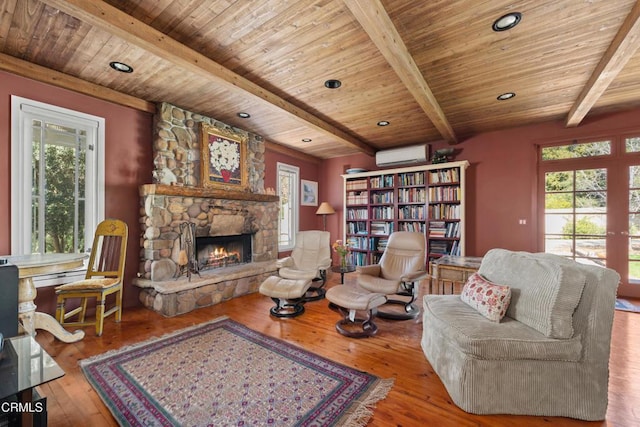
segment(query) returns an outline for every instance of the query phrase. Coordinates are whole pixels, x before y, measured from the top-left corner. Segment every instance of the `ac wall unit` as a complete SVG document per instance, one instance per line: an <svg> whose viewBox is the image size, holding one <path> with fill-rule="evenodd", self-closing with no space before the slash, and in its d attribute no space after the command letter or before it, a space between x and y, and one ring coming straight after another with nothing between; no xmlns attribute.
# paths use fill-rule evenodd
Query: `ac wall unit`
<svg viewBox="0 0 640 427"><path fill-rule="evenodd" d="M423 163L427 161L429 148L429 144L423 144L421 145L411 146L400 148L385 150L376 152L376 165L380 167L413 164Z"/></svg>

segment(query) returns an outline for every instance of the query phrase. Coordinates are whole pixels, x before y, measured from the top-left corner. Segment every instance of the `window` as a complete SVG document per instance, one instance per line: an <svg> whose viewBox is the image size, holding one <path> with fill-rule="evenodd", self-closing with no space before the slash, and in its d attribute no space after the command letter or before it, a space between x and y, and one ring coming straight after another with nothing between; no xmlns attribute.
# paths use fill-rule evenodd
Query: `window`
<svg viewBox="0 0 640 427"><path fill-rule="evenodd" d="M104 119L22 98L12 96L12 254L51 253L74 253L83 252L91 246L93 233L97 225L104 217L104 169L103 165L104 129Z"/></svg>
<svg viewBox="0 0 640 427"><path fill-rule="evenodd" d="M278 194L280 198L280 203L278 233L279 238L278 243L280 251L292 250L295 245L295 235L298 229L298 201L299 197L298 193L299 169L300 168L278 162L277 166L278 186Z"/></svg>

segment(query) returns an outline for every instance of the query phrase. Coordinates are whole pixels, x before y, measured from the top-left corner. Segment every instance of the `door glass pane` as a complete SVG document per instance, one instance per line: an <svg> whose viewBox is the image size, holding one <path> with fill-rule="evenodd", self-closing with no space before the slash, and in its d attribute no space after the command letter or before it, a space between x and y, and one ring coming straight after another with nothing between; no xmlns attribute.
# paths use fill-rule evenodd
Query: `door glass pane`
<svg viewBox="0 0 640 427"><path fill-rule="evenodd" d="M604 265L606 260L607 200L607 180L606 169L586 169L572 171L550 172L545 174L545 252L566 256L582 262L600 265Z"/></svg>
<svg viewBox="0 0 640 427"><path fill-rule="evenodd" d="M629 153L632 152L640 152L640 137L633 137L629 138L625 138L625 151Z"/></svg>
<svg viewBox="0 0 640 427"><path fill-rule="evenodd" d="M628 259L629 271L629 282L640 283L640 166L629 166L629 213L628 236L628 247L629 255Z"/></svg>
<svg viewBox="0 0 640 427"><path fill-rule="evenodd" d="M559 146L541 148L542 161L576 158L610 155L611 153L611 141L605 140L606 141L601 141L582 143L575 143Z"/></svg>

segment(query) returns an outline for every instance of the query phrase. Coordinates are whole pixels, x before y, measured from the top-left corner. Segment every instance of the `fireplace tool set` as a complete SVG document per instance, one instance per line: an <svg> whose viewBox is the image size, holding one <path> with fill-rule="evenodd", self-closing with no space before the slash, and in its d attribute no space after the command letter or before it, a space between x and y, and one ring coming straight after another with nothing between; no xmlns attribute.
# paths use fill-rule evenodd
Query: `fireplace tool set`
<svg viewBox="0 0 640 427"><path fill-rule="evenodd" d="M196 225L193 223L185 222L180 224L179 228L180 230L180 251L178 255L178 268L176 274L176 278L186 274L190 282L191 276L194 273L200 275L199 266L195 252L195 231Z"/></svg>

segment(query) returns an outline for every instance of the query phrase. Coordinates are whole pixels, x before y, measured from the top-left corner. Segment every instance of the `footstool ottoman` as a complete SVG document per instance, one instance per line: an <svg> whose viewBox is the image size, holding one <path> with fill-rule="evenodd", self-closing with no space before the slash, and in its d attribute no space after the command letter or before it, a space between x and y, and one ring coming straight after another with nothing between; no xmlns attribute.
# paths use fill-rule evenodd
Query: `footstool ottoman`
<svg viewBox="0 0 640 427"><path fill-rule="evenodd" d="M270 309L271 315L278 317L295 317L304 313L304 297L312 281L308 279L285 279L278 276L270 276L260 285L259 292L262 294L272 298L276 305Z"/></svg>
<svg viewBox="0 0 640 427"><path fill-rule="evenodd" d="M376 334L378 329L373 320L373 310L387 301L386 295L379 293L373 293L357 286L347 285L340 285L330 288L326 293L326 297L344 316L345 318L336 323L336 330L341 334L348 337L358 338L369 337ZM356 311L367 311L367 317L363 319L361 318L356 318Z"/></svg>

